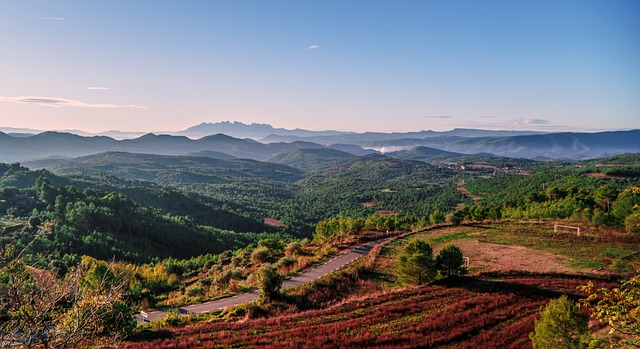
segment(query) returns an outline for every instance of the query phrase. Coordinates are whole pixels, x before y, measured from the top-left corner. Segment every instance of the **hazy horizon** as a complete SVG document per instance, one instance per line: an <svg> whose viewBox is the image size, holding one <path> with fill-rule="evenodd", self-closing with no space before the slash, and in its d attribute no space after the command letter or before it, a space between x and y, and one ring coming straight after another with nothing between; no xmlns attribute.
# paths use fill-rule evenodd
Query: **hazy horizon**
<svg viewBox="0 0 640 349"><path fill-rule="evenodd" d="M203 122L199 124L193 125L184 129L168 130L153 129L136 131L123 130L113 129L93 132L80 129L40 129L16 127L6 127L0 124L0 132L11 134L12 133L30 133L55 132L61 132L94 135L100 135L114 133L131 134L133 138L139 135L151 133L156 134L170 134L175 135L185 131L191 127L210 122ZM318 129L297 129L315 132L334 131L342 133L365 133L369 132L392 133L402 133L428 131L441 132L448 132L457 129L470 129L484 131L524 131L548 133L573 132L595 133L613 131L629 131L639 129L639 128L606 129L588 130L579 130L575 129L557 130L542 130L532 129L528 130L516 129L494 129L467 127L455 127L450 129L436 130L425 129L404 131L385 131L385 132L366 130L362 130L356 131L352 130ZM266 123L256 123L256 124L272 126L275 129L281 129L291 131L297 128L290 128L285 126L273 125ZM227 123L241 123L250 127L251 123L244 123L239 121L221 120L210 124ZM122 139L130 137L123 136Z"/></svg>
<svg viewBox="0 0 640 349"><path fill-rule="evenodd" d="M361 132L447 131L456 128L558 132L589 132L640 129L640 38L640 2L631 0L563 2L449 1L334 1L312 2L270 1L199 1L179 2L135 1L61 1L25 0L1 2L0 26L3 48L0 58L3 80L0 86L0 127L99 133L115 130L126 132L176 132L204 122L234 121L272 124L275 128Z"/></svg>

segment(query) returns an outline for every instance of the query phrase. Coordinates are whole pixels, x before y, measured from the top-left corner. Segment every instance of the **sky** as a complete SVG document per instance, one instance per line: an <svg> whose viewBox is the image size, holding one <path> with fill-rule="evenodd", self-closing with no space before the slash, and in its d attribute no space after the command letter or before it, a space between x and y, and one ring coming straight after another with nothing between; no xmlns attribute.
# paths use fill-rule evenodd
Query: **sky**
<svg viewBox="0 0 640 349"><path fill-rule="evenodd" d="M391 131L446 130L462 128L561 131L596 131L640 128L640 0L554 0L550 1L402 0L255 0L204 1L128 0L0 0L0 126L46 130L78 129L90 132L113 131L178 131L203 122L235 121L262 123L289 129L360 131Z"/></svg>

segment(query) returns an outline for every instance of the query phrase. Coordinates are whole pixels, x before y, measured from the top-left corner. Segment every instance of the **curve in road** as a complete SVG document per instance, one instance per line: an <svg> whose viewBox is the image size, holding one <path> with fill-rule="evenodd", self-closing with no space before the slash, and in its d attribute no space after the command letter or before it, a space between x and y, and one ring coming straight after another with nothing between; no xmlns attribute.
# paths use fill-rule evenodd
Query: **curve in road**
<svg viewBox="0 0 640 349"><path fill-rule="evenodd" d="M282 289L288 289L294 287L313 281L341 268L358 259L369 252L373 247L387 243L390 238L386 238L354 246L352 249L313 269L286 280L283 282ZM208 302L179 307L177 311L181 314L204 313L223 309L229 306L233 306L254 301L258 298L259 293L256 289L248 292L230 297ZM139 323L144 323L159 320L167 316L167 312L163 310L159 310L146 313L146 318L140 314L136 314L136 318Z"/></svg>

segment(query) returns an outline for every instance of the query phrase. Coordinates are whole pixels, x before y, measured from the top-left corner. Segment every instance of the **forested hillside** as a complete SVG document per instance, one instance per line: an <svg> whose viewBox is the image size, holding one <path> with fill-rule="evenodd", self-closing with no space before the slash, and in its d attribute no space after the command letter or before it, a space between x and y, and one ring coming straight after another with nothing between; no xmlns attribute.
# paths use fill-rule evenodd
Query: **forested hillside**
<svg viewBox="0 0 640 349"><path fill-rule="evenodd" d="M569 218L588 221L594 224L617 227L625 227L630 232L637 232L640 219L640 210L638 206L640 202L640 154L627 154L604 159L598 159L574 163L541 163L530 168L531 174L526 176L499 176L495 178L486 178L467 181L465 187L479 199L473 207L468 207L465 214L473 219L496 218L526 219L533 218Z"/></svg>
<svg viewBox="0 0 640 349"><path fill-rule="evenodd" d="M618 154L640 152L640 146L637 141L640 136L640 130L587 133L562 133L540 134L533 132L465 130L455 130L447 133L428 131L408 133L380 133L346 134L305 138L294 137L283 142L280 136L268 136L260 142L246 138L236 138L223 134L207 134L198 139L164 134L157 135L150 133L137 138L118 140L104 136L85 137L65 132L45 132L35 135L11 135L0 132L0 162L23 162L32 161L36 164L56 163L60 160L114 151L121 152L185 156L202 152L214 152L216 158L226 156L264 161L300 149L335 149L359 156L378 152L383 153L412 149L420 145L450 152L469 154L491 154L497 156L543 160L576 160L610 156Z"/></svg>
<svg viewBox="0 0 640 349"><path fill-rule="evenodd" d="M272 159L289 165L240 159L197 156L188 157L112 152L78 158L58 164L51 170L30 170L18 164L0 164L0 210L5 214L0 221L0 248L9 254L19 250L19 260L62 277L82 266L99 265L123 275L128 305L138 307L170 306L202 301L260 286L267 272L274 276L299 272L335 253L338 245L436 226L478 225L473 233L461 229L435 238L424 234L429 242L441 247L444 242L457 241L476 262L497 263L488 255L501 249L475 246L481 233L500 244L524 244L544 251L530 252L527 258L548 258L545 249L568 254L565 244L579 243L584 246L572 252L579 266L609 267L622 274L634 267L640 212L640 154L631 154L578 162L540 162L483 155L461 155L423 148L384 156L379 154L355 156L327 148L299 150ZM339 289L310 289L311 304L324 304L319 300L347 298L361 276L379 288L392 281L393 287L404 286L395 268L394 252L381 252L381 270L334 281ZM517 226L521 222L536 222L547 225L559 221L603 231L572 242L573 236ZM529 332L534 318L526 315L518 326L519 333ZM309 303L292 296L284 299L286 309ZM499 315L490 317L497 329L504 325ZM497 234L487 221L506 226ZM538 308L544 299L535 299L530 309ZM520 245L508 254L514 259ZM270 308L255 311L272 312Z"/></svg>
<svg viewBox="0 0 640 349"><path fill-rule="evenodd" d="M482 155L456 157L450 153L419 148L414 151L394 154L422 161L401 160L379 155L357 157L333 150L297 150L279 161L291 161L304 170L272 163L235 159L226 160L203 157L183 157L113 152L78 158L52 168L57 175L44 170L32 171L18 165L2 165L0 180L4 201L3 212L20 217L33 217L53 225L53 232L60 235L59 254L76 249L68 240L86 241L79 252L102 258L114 257L135 260L171 256L192 256L201 253L218 252L243 240L226 243L202 228L254 233L284 231L295 236L310 236L318 222L340 215L353 218L374 215L401 215L414 222L433 215L449 213L453 222L488 219L555 218L584 219L594 224L635 229L636 209L640 158L633 154L573 163L544 162L540 163ZM207 242L194 247L172 239L187 235L186 230ZM34 202L16 206L9 201L19 195L34 196ZM272 228L261 223L264 218L280 219L287 227ZM105 252L97 243L108 244L113 252ZM170 245L184 247L168 253ZM126 251L126 246L147 252Z"/></svg>
<svg viewBox="0 0 640 349"><path fill-rule="evenodd" d="M378 155L359 157L335 150L325 149L306 149L296 151L275 160L293 164L298 168L271 163L237 159L225 160L207 158L166 156L125 153L107 153L83 157L52 167L52 171L61 174L74 174L74 179L89 176L101 178L105 175L132 180L150 181L179 189L218 209L258 221L266 217L282 220L288 226L287 231L296 236L309 236L318 221L340 214L355 216L372 214L382 210L395 214L416 215L428 215L435 209L446 211L467 199L456 190L455 177L460 174L446 167L430 165L422 162L393 159ZM220 226L208 221L207 225Z"/></svg>

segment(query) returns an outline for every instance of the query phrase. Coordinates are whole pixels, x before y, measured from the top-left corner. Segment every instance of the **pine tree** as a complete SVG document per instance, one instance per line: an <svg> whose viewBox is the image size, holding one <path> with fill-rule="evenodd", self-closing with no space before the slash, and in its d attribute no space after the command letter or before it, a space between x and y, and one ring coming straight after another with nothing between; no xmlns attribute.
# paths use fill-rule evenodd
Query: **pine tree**
<svg viewBox="0 0 640 349"><path fill-rule="evenodd" d="M435 260L436 267L439 272L445 276L449 276L463 272L467 270L463 266L464 261L462 252L456 245L449 244L444 247L440 252Z"/></svg>
<svg viewBox="0 0 640 349"><path fill-rule="evenodd" d="M435 262L433 258L433 250L427 242L414 238L408 242L403 251L399 256L399 264L398 271L400 278L409 283L423 284L432 280L436 275Z"/></svg>
<svg viewBox="0 0 640 349"><path fill-rule="evenodd" d="M539 319L535 321L534 332L529 335L534 349L562 349L587 348L587 342L585 338L588 327L588 318L586 314L581 313L576 305L564 295L558 299L552 300L543 308Z"/></svg>

